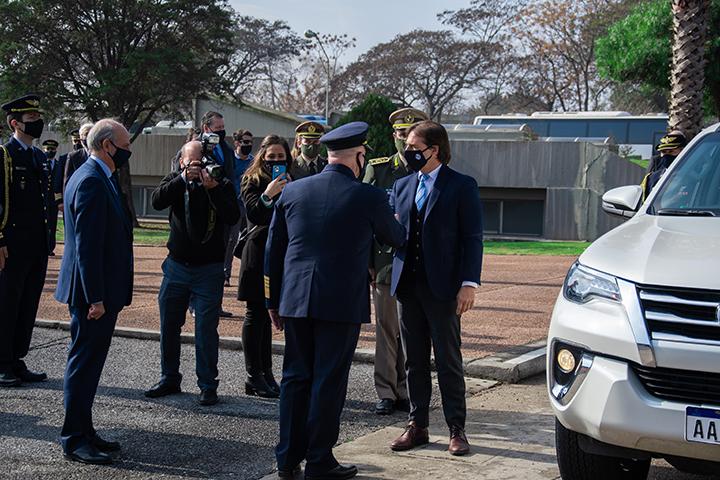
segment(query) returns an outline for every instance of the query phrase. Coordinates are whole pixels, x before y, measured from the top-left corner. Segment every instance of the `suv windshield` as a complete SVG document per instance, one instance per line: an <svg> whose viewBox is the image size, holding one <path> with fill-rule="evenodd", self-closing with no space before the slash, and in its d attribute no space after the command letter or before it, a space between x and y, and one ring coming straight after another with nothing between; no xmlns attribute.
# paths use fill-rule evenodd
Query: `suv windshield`
<svg viewBox="0 0 720 480"><path fill-rule="evenodd" d="M679 165L672 171L648 210L648 214L667 215L698 216L720 216L720 132L715 132L704 137L686 154Z"/></svg>

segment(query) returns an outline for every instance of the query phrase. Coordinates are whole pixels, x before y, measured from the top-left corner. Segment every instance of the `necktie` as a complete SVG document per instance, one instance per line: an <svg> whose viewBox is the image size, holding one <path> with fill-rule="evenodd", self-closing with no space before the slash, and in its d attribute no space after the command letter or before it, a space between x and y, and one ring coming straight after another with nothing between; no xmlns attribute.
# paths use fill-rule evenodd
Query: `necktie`
<svg viewBox="0 0 720 480"><path fill-rule="evenodd" d="M418 211L422 210L426 200L427 196L427 188L425 182L429 176L422 174L420 179L416 193L415 200L416 206Z"/></svg>
<svg viewBox="0 0 720 480"><path fill-rule="evenodd" d="M315 162L311 162L309 165L309 171L311 175L313 175L317 173L317 170Z"/></svg>
<svg viewBox="0 0 720 480"><path fill-rule="evenodd" d="M111 176L111 182L117 195L120 195L120 189L117 172L114 172Z"/></svg>

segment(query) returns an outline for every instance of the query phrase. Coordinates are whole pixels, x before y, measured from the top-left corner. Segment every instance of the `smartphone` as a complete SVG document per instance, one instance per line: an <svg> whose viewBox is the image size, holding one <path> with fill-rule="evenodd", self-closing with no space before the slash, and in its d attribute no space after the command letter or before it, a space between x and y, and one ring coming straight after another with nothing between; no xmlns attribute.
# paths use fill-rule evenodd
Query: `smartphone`
<svg viewBox="0 0 720 480"><path fill-rule="evenodd" d="M285 174L287 166L284 164L279 164L277 165L273 165L272 168L272 179L274 180L281 176Z"/></svg>

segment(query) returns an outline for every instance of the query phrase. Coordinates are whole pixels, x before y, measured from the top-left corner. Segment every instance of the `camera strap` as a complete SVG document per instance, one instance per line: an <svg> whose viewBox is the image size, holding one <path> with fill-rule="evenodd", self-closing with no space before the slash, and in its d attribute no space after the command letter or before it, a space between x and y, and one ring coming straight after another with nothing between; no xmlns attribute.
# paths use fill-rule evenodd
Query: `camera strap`
<svg viewBox="0 0 720 480"><path fill-rule="evenodd" d="M210 199L209 195L206 190L205 193L208 198L208 215L207 228L204 236L200 243L204 244L208 242L212 236L217 222L217 215L214 207ZM195 232L191 218L190 209L190 201L188 188L184 193L184 209L186 226L187 232L192 241L199 237L195 236Z"/></svg>

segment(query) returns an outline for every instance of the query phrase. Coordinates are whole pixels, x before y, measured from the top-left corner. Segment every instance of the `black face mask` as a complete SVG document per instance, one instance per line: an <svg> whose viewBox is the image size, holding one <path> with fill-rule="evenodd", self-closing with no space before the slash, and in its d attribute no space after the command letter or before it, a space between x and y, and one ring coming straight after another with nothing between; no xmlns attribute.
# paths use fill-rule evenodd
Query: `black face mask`
<svg viewBox="0 0 720 480"><path fill-rule="evenodd" d="M358 152L356 156L356 164L358 168L358 180L362 181L364 177L365 167L364 163L366 162L360 162L360 155L364 156L365 154L361 152Z"/></svg>
<svg viewBox="0 0 720 480"><path fill-rule="evenodd" d="M216 131L211 132L219 136L220 140L220 142L223 142L225 139L226 135L226 131L224 130L220 130Z"/></svg>
<svg viewBox="0 0 720 480"><path fill-rule="evenodd" d="M252 151L252 145L242 145L240 148L241 155L246 156L248 156Z"/></svg>
<svg viewBox="0 0 720 480"><path fill-rule="evenodd" d="M45 152L48 159L53 159L55 157L56 153L55 151L47 151L49 152Z"/></svg>
<svg viewBox="0 0 720 480"><path fill-rule="evenodd" d="M132 152L128 150L121 148L117 146L112 142L111 142L113 146L115 146L116 150L115 154L110 156L113 161L115 165L116 170L119 169L128 163L129 159L131 156Z"/></svg>
<svg viewBox="0 0 720 480"><path fill-rule="evenodd" d="M82 142L73 144L73 149L76 150L80 150L84 148Z"/></svg>
<svg viewBox="0 0 720 480"><path fill-rule="evenodd" d="M41 119L30 122L24 122L24 133L35 139L39 138L42 134L44 127L44 121Z"/></svg>
<svg viewBox="0 0 720 480"><path fill-rule="evenodd" d="M432 147L428 147L423 150L405 150L404 155L405 160L409 168L414 172L418 172L427 164L428 160L424 155L424 152Z"/></svg>

